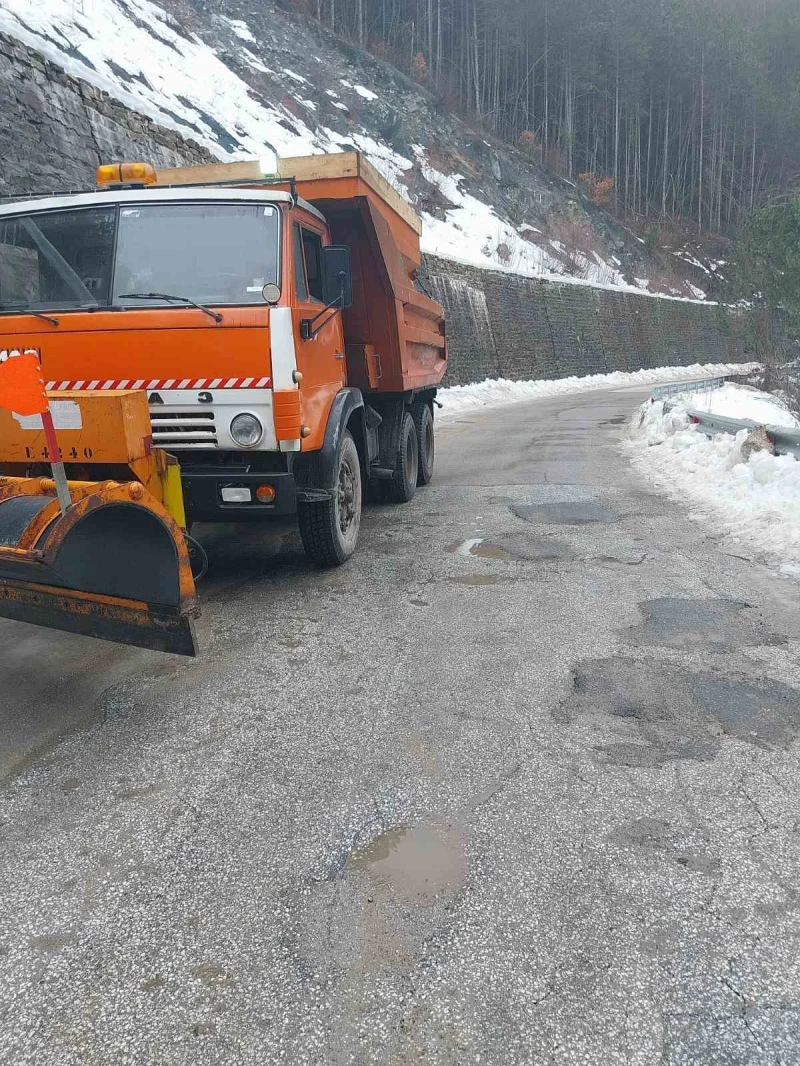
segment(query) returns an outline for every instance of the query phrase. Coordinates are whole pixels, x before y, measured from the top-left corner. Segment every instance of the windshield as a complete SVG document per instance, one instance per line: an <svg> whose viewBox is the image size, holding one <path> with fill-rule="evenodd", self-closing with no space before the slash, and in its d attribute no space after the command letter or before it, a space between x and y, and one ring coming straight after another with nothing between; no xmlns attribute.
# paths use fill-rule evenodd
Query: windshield
<svg viewBox="0 0 800 1066"><path fill-rule="evenodd" d="M122 299L119 294L157 292L184 297L202 304L261 304L263 285L278 282L279 242L279 212L274 205L259 203L161 203L73 209L14 216L0 221L0 311L28 310L64 310L113 305L138 306L165 302Z"/></svg>

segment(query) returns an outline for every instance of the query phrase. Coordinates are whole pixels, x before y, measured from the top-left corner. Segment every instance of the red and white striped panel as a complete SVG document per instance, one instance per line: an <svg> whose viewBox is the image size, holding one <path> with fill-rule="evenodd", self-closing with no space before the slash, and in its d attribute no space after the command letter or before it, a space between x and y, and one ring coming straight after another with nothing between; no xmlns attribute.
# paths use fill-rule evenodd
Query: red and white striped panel
<svg viewBox="0 0 800 1066"><path fill-rule="evenodd" d="M98 390L102 391L125 390L144 390L148 391L176 389L180 390L217 389L256 389L269 388L272 380L268 377L239 378L161 379L110 379L49 381L46 386L47 391L54 392Z"/></svg>

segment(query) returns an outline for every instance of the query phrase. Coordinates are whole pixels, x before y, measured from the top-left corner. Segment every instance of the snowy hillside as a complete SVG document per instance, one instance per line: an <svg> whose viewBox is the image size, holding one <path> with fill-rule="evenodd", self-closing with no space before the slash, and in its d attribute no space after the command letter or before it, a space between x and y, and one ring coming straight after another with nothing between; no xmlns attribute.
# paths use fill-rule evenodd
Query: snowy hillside
<svg viewBox="0 0 800 1066"><path fill-rule="evenodd" d="M437 115L436 101L391 68L337 41L302 16L288 15L267 0L258 11L241 11L231 2L191 6L183 0L166 0L173 12L144 0L0 0L0 30L36 49L67 72L103 90L127 106L197 142L221 160L259 156L267 146L284 156L360 149L424 216L424 251L521 274L553 276L631 290L702 299L705 295L672 267L654 261L620 225L583 203L569 183L546 177L518 152L490 142L452 117Z"/></svg>

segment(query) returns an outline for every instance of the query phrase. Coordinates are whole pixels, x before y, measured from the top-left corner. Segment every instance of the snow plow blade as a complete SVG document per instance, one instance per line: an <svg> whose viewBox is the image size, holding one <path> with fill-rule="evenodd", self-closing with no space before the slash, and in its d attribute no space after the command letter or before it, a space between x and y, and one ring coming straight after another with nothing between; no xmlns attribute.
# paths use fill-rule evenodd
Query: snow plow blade
<svg viewBox="0 0 800 1066"><path fill-rule="evenodd" d="M0 617L164 652L193 656L198 653L192 620L199 614L184 533L166 508L138 482L69 482L72 505L62 514L55 496L55 484L47 478L0 478Z"/></svg>

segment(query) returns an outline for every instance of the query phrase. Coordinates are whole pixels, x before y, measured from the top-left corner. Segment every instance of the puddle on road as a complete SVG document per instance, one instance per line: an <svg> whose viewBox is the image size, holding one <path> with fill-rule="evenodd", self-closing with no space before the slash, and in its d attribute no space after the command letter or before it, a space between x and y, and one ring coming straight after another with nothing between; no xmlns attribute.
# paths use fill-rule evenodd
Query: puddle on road
<svg viewBox="0 0 800 1066"><path fill-rule="evenodd" d="M476 537L453 543L446 546L446 552L465 557L473 557L502 559L506 560L514 558L511 554L495 544L480 537Z"/></svg>
<svg viewBox="0 0 800 1066"><path fill-rule="evenodd" d="M488 540L484 538L472 538L446 545L446 549L449 553L464 556L515 562L524 561L539 561L564 558L571 554L569 546L562 541L546 538L507 536L500 537L500 542Z"/></svg>
<svg viewBox="0 0 800 1066"><path fill-rule="evenodd" d="M463 835L458 828L448 823L423 823L415 826L399 826L386 831L359 849L351 853L347 861L347 870L365 872L380 887L387 891L396 901L428 906L443 896L453 897L463 886L466 875L466 861Z"/></svg>
<svg viewBox="0 0 800 1066"><path fill-rule="evenodd" d="M499 545L483 538L477 537L450 544L445 548L449 553L466 557L488 558L509 561L514 561L520 557Z"/></svg>
<svg viewBox="0 0 800 1066"><path fill-rule="evenodd" d="M336 984L352 978L361 989L364 974L412 974L432 938L448 925L449 908L466 884L468 869L466 828L458 820L440 819L434 815L419 822L393 826L352 851L338 857L330 875L317 883L316 892L308 899L303 919L300 949L316 972L336 973Z"/></svg>

